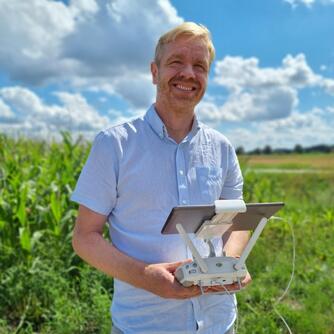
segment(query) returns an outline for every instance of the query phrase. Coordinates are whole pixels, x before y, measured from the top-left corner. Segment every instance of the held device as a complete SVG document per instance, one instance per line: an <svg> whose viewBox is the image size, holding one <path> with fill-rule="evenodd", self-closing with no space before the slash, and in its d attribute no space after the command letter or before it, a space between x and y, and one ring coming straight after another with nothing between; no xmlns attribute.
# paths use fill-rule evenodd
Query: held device
<svg viewBox="0 0 334 334"><path fill-rule="evenodd" d="M238 283L239 287L236 291L241 290L241 282L247 273L245 262L255 243L265 226L269 218L285 204L281 202L271 203L255 203L245 204L243 200L218 200L212 205L188 206L180 206L173 208L162 230L162 234L170 234L179 233L184 242L189 248L192 254L194 260L190 263L183 264L175 270L175 276L181 284L187 287L194 285L199 285L200 287L221 286L234 283ZM238 231L236 230L255 230L239 258L223 256L216 256L213 245L211 241L213 237L221 236L226 232ZM195 233L195 237L202 239L207 243L210 249L210 256L203 258L198 251L189 237L188 233Z"/></svg>

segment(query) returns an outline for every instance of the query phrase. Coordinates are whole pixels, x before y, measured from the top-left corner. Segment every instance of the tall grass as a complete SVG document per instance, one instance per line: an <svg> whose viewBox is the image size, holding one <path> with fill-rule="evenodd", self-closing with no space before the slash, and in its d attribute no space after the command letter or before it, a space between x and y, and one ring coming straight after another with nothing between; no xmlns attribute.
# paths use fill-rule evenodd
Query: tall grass
<svg viewBox="0 0 334 334"><path fill-rule="evenodd" d="M24 139L14 140L0 135L0 333L110 333L110 318L108 310L112 293L112 279L87 266L74 255L71 246L71 234L76 214L76 206L68 200L90 148L82 140L74 141L64 132L62 143L47 143ZM333 174L287 175L260 175L250 171L246 162L243 167L245 178L245 199L249 202L286 201L286 207L281 212L282 217L289 220L294 226L297 250L296 274L288 296L277 306L295 333L334 333L332 315L334 311L334 285L332 281L334 276L334 210L333 206L334 190ZM251 286L239 294L239 333L286 333L283 324L273 310L273 304L282 293L288 281L291 270L292 248L290 231L287 222L269 222L247 262L254 281Z"/></svg>
<svg viewBox="0 0 334 334"><path fill-rule="evenodd" d="M278 201L283 200L286 204L285 208L281 211L280 216L292 224L296 238L296 267L295 276L289 293L277 307L291 327L293 333L312 333L325 334L334 333L334 321L332 317L334 310L334 285L333 281L334 273L334 174L290 174L256 175L251 172L246 174L245 193L247 201ZM270 221L265 229L248 261L248 269L252 274L254 281L251 286L239 295L241 329L239 333L287 333L282 322L275 313L273 307L276 301L282 294L289 280L292 267L292 240L291 233L288 223L283 221Z"/></svg>

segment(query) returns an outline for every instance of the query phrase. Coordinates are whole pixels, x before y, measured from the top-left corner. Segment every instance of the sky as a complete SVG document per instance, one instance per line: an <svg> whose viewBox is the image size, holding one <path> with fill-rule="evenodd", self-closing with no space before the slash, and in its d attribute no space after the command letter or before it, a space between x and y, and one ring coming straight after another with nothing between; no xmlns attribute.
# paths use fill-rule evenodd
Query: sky
<svg viewBox="0 0 334 334"><path fill-rule="evenodd" d="M143 115L155 99L155 87L152 83L150 72L150 63L153 57L155 45L160 35L184 21L192 21L206 25L211 32L216 51L216 58L211 67L208 88L205 96L195 110L201 121L220 131L237 147L241 146L248 150L269 145L273 148L292 148L297 144L307 147L319 144L334 144L334 0L134 0L73 0L69 1L41 0L0 0L0 133L46 139L59 138L59 131L68 130L76 136L81 133L87 140L92 140L100 130Z"/></svg>

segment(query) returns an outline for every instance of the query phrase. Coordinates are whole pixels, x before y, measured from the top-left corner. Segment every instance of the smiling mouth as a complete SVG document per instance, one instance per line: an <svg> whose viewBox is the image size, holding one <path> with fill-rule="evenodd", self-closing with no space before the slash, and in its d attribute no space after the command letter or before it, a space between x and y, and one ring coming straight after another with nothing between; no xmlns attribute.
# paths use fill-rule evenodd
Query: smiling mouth
<svg viewBox="0 0 334 334"><path fill-rule="evenodd" d="M178 89L183 91L188 92L196 90L196 88L195 87L191 87L185 86L181 84L174 84L174 87L178 88Z"/></svg>

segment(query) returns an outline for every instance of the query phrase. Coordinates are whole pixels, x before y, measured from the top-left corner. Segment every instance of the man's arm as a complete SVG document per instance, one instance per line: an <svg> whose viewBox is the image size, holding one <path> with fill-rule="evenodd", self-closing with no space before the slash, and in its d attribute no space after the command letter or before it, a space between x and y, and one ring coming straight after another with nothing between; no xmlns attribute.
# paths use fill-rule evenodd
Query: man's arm
<svg viewBox="0 0 334 334"><path fill-rule="evenodd" d="M223 243L224 247L223 249L225 252L227 256L236 257L240 257L242 253L248 242L250 236L249 231L235 231L231 232L226 232L223 236Z"/></svg>
<svg viewBox="0 0 334 334"><path fill-rule="evenodd" d="M72 245L76 253L87 263L108 275L116 278L134 286L148 291L164 298L184 299L196 296L200 294L200 289L196 286L186 288L179 284L173 274L177 267L184 262L152 264L148 264L128 256L120 251L108 241L104 239L102 233L107 217L93 211L80 204L75 227L73 233Z"/></svg>
<svg viewBox="0 0 334 334"><path fill-rule="evenodd" d="M240 257L242 253L248 242L250 235L249 231L237 231L229 232L227 231L223 236L223 245L224 245L223 249L227 256L236 257ZM244 287L251 283L252 279L248 271L246 276L241 282L241 286ZM229 291L238 290L239 288L238 282L227 286Z"/></svg>

